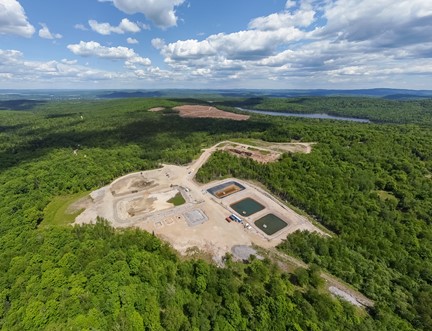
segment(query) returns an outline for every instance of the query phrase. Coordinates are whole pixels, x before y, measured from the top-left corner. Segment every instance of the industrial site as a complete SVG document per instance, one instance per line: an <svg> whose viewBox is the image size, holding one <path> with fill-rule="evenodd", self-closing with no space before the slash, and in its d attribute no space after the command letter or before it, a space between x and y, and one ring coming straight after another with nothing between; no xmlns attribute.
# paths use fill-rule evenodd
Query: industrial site
<svg viewBox="0 0 432 331"><path fill-rule="evenodd" d="M256 245L267 248L277 246L288 234L298 230L315 231L324 234L305 217L295 212L273 196L263 188L251 183L234 178L203 184L197 183L194 179L196 173L214 151L222 149L240 157L252 157L256 159L258 155L270 155L273 162L281 152L276 149L270 149L231 142L221 142L203 152L200 157L188 166L164 165L158 169L130 174L117 179L110 184L91 193L91 199L84 210L76 219L75 224L93 223L97 217L104 217L115 227L134 227L146 230L167 241L183 255L190 249L196 248L212 256L217 262L228 252L232 252L234 247ZM292 148L299 149L295 143ZM284 144L286 149L291 144Z"/></svg>

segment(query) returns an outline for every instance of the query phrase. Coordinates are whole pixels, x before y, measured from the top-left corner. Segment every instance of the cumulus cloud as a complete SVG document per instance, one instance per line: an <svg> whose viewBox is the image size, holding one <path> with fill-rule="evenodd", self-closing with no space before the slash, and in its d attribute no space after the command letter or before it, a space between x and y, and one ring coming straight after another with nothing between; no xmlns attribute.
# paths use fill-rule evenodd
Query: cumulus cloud
<svg viewBox="0 0 432 331"><path fill-rule="evenodd" d="M112 0L112 1L116 8L128 14L134 14L139 13L144 14L146 18L150 20L158 27L162 28L166 28L177 25L177 18L175 8L184 3L185 0L116 0Z"/></svg>
<svg viewBox="0 0 432 331"><path fill-rule="evenodd" d="M0 83L8 82L8 86L32 86L36 81L39 86L46 84L45 86L58 86L57 83L68 84L73 84L91 81L110 80L116 78L120 78L124 76L122 73L117 73L91 68L77 64L77 61L71 61L64 59L60 61L51 60L47 61L35 61L25 60L22 52L15 50L4 50L0 49L0 79Z"/></svg>
<svg viewBox="0 0 432 331"><path fill-rule="evenodd" d="M39 62L23 60L21 52L10 50L0 51L0 83L36 77L52 82L65 76L65 81L115 80L115 84L137 84L144 80L155 84L151 86L178 86L180 82L188 86L253 87L263 86L285 88L292 85L300 88L323 87L367 87L372 85L399 86L404 85L411 88L425 88L430 82L432 71L432 2L421 0L378 1L374 0L289 0L283 3L280 12L252 19L243 30L168 42L156 37L151 42L152 46L159 51L166 64L162 67L153 67L149 59L142 57L129 47L107 47L95 42L83 42L69 45L68 49L76 55L121 61L119 66L109 62L110 68L125 66L118 72L106 71L79 65L75 60L67 60ZM159 21L159 26L167 27L178 22L174 9L184 1L159 1L143 9L142 4L149 4L150 0L137 1L131 0L115 1L117 8L129 13L143 13L150 19L150 12L157 7L173 11L173 20ZM96 22L112 34L121 27L121 23L117 26ZM129 45L138 41L133 38L127 38ZM144 26L136 21L137 26L143 31ZM105 61L99 61L98 65L105 65Z"/></svg>
<svg viewBox="0 0 432 331"><path fill-rule="evenodd" d="M105 35L109 35L112 33L122 34L127 33L136 33L141 31L140 27L137 23L129 21L126 17L125 19L124 17L118 26L112 26L108 23L100 23L95 20L89 20L88 22L92 30L100 34Z"/></svg>
<svg viewBox="0 0 432 331"><path fill-rule="evenodd" d="M23 56L23 53L17 50L4 50L0 49L0 65L3 65L10 64L15 62Z"/></svg>
<svg viewBox="0 0 432 331"><path fill-rule="evenodd" d="M138 40L134 38L128 37L127 39L127 43L130 44L138 44L139 42Z"/></svg>
<svg viewBox="0 0 432 331"><path fill-rule="evenodd" d="M24 10L20 3L15 0L0 0L0 34L12 34L24 37L30 37L35 33L35 28L29 23Z"/></svg>
<svg viewBox="0 0 432 331"><path fill-rule="evenodd" d="M75 24L74 27L75 29L83 31L87 31L88 29L82 24Z"/></svg>
<svg viewBox="0 0 432 331"><path fill-rule="evenodd" d="M151 40L151 43L153 47L159 50L163 48L165 45L165 41L163 39L159 38L155 38Z"/></svg>
<svg viewBox="0 0 432 331"><path fill-rule="evenodd" d="M286 6L284 7L288 9L296 6L296 2L292 0L288 0L285 5Z"/></svg>
<svg viewBox="0 0 432 331"><path fill-rule="evenodd" d="M40 61L33 61L24 58L24 54L17 50L0 49L0 86L6 86L10 88L21 88L25 87L32 88L36 87L53 88L76 88L77 84L81 86L94 86L108 88L117 88L120 86L134 88L141 86L143 80L148 82L171 85L173 81L179 81L183 79L182 74L150 66L143 58L137 57L131 57L128 61L134 65L145 64L137 68L130 67L125 70L114 71L95 68L88 65L81 65L75 60L63 59L59 61L54 60Z"/></svg>
<svg viewBox="0 0 432 331"><path fill-rule="evenodd" d="M333 1L326 6L324 15L328 23L316 33L321 37L336 36L338 40L359 41L372 41L383 46L399 47L405 44L420 43L427 41L432 41L432 5L432 1L416 0L401 0L397 1L387 0L365 0L361 1L343 0L338 1Z"/></svg>
<svg viewBox="0 0 432 331"><path fill-rule="evenodd" d="M310 9L301 9L293 13L288 12L276 13L272 14L268 16L263 17L259 17L253 20L249 24L249 28L253 29L266 30L277 30L289 26L306 27L313 23L314 19L315 11Z"/></svg>
<svg viewBox="0 0 432 331"><path fill-rule="evenodd" d="M93 41L87 42L82 41L78 44L71 44L66 47L75 55L79 55L85 57L95 56L103 59L120 60L125 60L126 65L129 66L133 64L144 65L150 65L151 63L150 59L141 57L132 49L125 47L120 46L116 47L108 47L100 45L98 42Z"/></svg>
<svg viewBox="0 0 432 331"><path fill-rule="evenodd" d="M160 39L153 39L152 44L155 48L160 50L167 63L172 63L176 61L187 61L200 58L213 56L219 59L252 61L256 61L273 54L277 49L289 47L289 45L297 42L307 37L309 33L304 29L311 25L314 21L316 12L307 1L296 9L291 10L287 9L270 15L256 18L250 21L248 28L249 29L226 34L222 33L211 35L205 39L200 41L196 39L182 40L172 43L166 44Z"/></svg>
<svg viewBox="0 0 432 331"><path fill-rule="evenodd" d="M265 31L257 30L246 30L228 34L222 33L210 36L204 40L200 41L195 39L179 41L173 43L165 44L160 39L155 39L151 42L153 46L160 49L162 54L167 62L178 61L211 56L217 56L229 59L234 59L255 60L270 55L279 45L295 41L300 39L305 34L297 29L291 27L274 30Z"/></svg>
<svg viewBox="0 0 432 331"><path fill-rule="evenodd" d="M61 34L55 33L57 34L52 34L49 29L45 23L41 23L39 24L43 27L39 30L39 37L46 39L61 39L63 36Z"/></svg>
<svg viewBox="0 0 432 331"><path fill-rule="evenodd" d="M389 77L403 74L407 77L424 76L432 70L432 8L432 3L419 0L382 1L370 0L359 1L349 0L329 0L325 1L309 0L287 1L284 9L280 12L252 19L246 30L226 34L222 33L212 35L202 40L194 39L180 40L168 43L158 38L152 40L152 45L159 51L173 71L196 77L205 77L210 80L244 79L248 81L268 79L282 82L288 79L292 81L299 80L314 85L319 81L326 83L343 83L352 79L352 83L369 82L388 85Z"/></svg>
<svg viewBox="0 0 432 331"><path fill-rule="evenodd" d="M74 65L72 64L76 64L79 62L76 60L72 60L62 59L61 62L65 64Z"/></svg>

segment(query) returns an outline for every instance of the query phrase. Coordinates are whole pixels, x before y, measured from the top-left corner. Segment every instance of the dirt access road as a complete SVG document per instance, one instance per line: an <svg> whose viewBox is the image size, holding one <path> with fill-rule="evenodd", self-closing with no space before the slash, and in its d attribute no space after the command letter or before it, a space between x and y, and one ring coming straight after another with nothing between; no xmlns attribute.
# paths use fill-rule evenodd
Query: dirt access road
<svg viewBox="0 0 432 331"><path fill-rule="evenodd" d="M325 281L325 288L334 295L358 307L365 308L374 306L374 302L361 293L342 281L336 277L326 272L322 271L320 274L321 278ZM278 251L276 248L272 248L265 251L259 250L260 253L268 257L272 260L283 270L290 272L297 268L301 268L308 269L309 267L306 263L296 258Z"/></svg>
<svg viewBox="0 0 432 331"><path fill-rule="evenodd" d="M238 142L226 140L218 143L208 149L204 149L200 157L189 166L187 167L191 170L191 174L189 174L189 178L195 178L196 173L199 169L208 159L216 150L226 150L230 146L243 148L245 150L255 150L270 153L278 153L279 155L284 152L299 153L297 152L308 154L312 152L312 146L316 143L302 143L298 142L286 143L262 143L263 146L254 146Z"/></svg>

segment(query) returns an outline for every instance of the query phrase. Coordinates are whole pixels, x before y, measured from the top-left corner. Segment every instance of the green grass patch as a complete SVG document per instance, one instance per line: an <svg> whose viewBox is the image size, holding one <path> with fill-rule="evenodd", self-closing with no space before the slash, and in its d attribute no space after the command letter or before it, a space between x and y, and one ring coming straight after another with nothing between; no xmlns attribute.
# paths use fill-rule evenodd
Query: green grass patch
<svg viewBox="0 0 432 331"><path fill-rule="evenodd" d="M68 210L71 205L72 204L82 198L83 198L89 194L89 192L83 192L75 194L64 196L60 196L56 197L48 204L44 210L44 219L38 227L45 228L56 226L65 226L71 224L79 214L81 214L84 209L81 209L72 211Z"/></svg>
<svg viewBox="0 0 432 331"><path fill-rule="evenodd" d="M174 197L169 200L168 201L168 202L173 204L174 206L178 206L182 205L186 202L181 193L179 191Z"/></svg>
<svg viewBox="0 0 432 331"><path fill-rule="evenodd" d="M378 191L375 191L378 195L380 199L384 201L388 200L398 202L398 199L391 193L386 191L380 190L376 190Z"/></svg>

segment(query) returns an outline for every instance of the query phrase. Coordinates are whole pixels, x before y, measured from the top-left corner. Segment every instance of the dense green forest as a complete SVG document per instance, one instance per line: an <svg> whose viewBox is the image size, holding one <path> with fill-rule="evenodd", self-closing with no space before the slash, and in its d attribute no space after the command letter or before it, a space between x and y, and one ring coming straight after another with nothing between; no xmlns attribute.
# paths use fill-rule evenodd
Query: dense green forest
<svg viewBox="0 0 432 331"><path fill-rule="evenodd" d="M326 114L338 116L348 116L358 118L368 119L374 122L385 123L414 123L419 124L432 123L432 99L404 100L390 100L381 98L353 97L308 97L286 98L267 98L256 97L247 99L238 99L216 102L221 105L234 106L239 106L248 109L276 111L298 113L309 113Z"/></svg>
<svg viewBox="0 0 432 331"><path fill-rule="evenodd" d="M213 119L182 119L171 111L156 113L146 111L155 106L174 107L181 100L135 99L131 100L51 102L35 105L27 111L0 111L0 329L9 330L352 330L432 330L432 150L432 130L426 117L414 116L411 122L407 120L410 108L406 108L404 124L370 124L257 116L248 121L241 122ZM253 259L247 264L233 262L228 256L224 269L200 260L180 258L172 249L150 234L135 230L114 230L102 220L93 226L69 227L39 227L45 217L46 206L55 197L93 190L128 172L155 168L161 162L183 164L198 156L201 150L223 139L252 138L274 141L296 140L317 142L311 154L284 155L279 162L265 165L217 152L197 174L200 181L229 176L259 180L282 199L304 210L336 234L330 239L306 233L294 233L278 248L339 276L375 300L376 306L366 313L323 293L313 271L306 278L283 273L268 260ZM399 109L387 112L386 121L395 122ZM333 102L323 97L322 103Z"/></svg>

